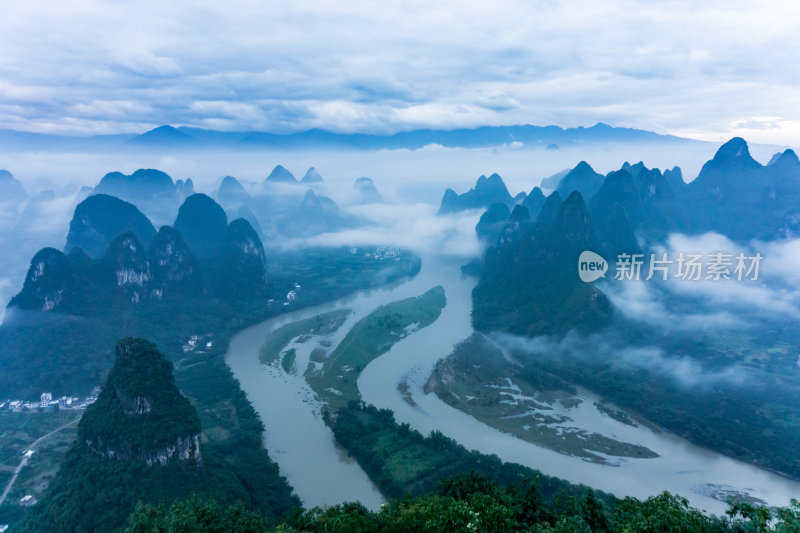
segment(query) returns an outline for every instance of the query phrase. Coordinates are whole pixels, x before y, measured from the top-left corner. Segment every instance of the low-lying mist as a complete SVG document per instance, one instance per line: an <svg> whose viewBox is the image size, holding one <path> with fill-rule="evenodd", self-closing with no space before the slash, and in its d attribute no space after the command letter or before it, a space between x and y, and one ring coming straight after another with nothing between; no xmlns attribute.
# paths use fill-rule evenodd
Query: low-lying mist
<svg viewBox="0 0 800 533"><path fill-rule="evenodd" d="M800 264L800 239L771 242L753 241L745 244L735 243L721 234L709 233L695 236L676 234L670 236L666 245L656 252L657 257L666 252L668 258L677 258L679 254L698 253L706 255L718 252L730 254L732 262L727 279L714 279L687 280L675 279L677 265L673 263L670 267L668 280L664 282L657 275L650 281L605 282L602 286L618 309L631 320L644 322L666 330L701 330L711 327L724 329L753 327L761 321L794 320L800 317L800 280L797 275ZM761 258L756 280L753 273L738 280L734 272L738 254L750 257L760 254Z"/></svg>
<svg viewBox="0 0 800 533"><path fill-rule="evenodd" d="M505 333L495 333L491 335L492 340L503 349L521 359L523 363L529 358L545 358L557 364L561 362L591 364L603 363L616 367L620 370L637 369L656 374L685 389L702 390L724 385L739 386L750 382L752 378L740 365L732 364L721 368L711 367L690 356L671 354L661 347L650 345L639 346L631 345L624 332L612 329L585 337L572 331L559 340L543 336L528 338L516 336Z"/></svg>
<svg viewBox="0 0 800 533"><path fill-rule="evenodd" d="M555 364L611 366L623 371L642 370L657 378L661 377L682 388L700 391L726 386L738 387L764 385L784 368L794 365L798 355L792 351L798 340L794 325L800 316L800 283L796 274L800 264L800 239L766 243L762 242L736 243L719 234L692 235L673 234L656 254L666 253L670 259L681 253L716 253L762 255L757 279L737 279L731 267L730 279L692 281L675 278L676 266L672 264L666 282L658 275L647 281L644 267L640 280L615 281L613 268L597 286L609 296L617 319L606 330L586 336L571 331L560 340L549 337L524 338L502 333L493 334L494 340L508 351L524 358L543 358Z"/></svg>
<svg viewBox="0 0 800 533"><path fill-rule="evenodd" d="M191 178L198 192L214 192L225 175L235 176L243 183L263 181L275 165L281 164L299 177L311 166L316 167L328 184L350 188L355 179L364 176L372 178L387 200L438 201L447 186L459 191L470 188L480 174L498 173L503 177L511 192L528 191L544 178L585 160L599 172L605 173L620 168L623 162L644 161L648 167L669 168L680 166L687 181L694 177L715 148L712 144L695 143L665 151L663 145L635 144L595 145L546 151L539 147L520 147L516 143L493 148L450 148L433 145L417 150L341 150L319 149L226 151L222 150L177 151L168 154L135 150L91 153L48 152L0 152L0 168L5 168L24 184L31 194L73 183L79 186L94 186L107 172L118 171L128 174L140 168L154 168L167 172L174 180ZM755 156L766 163L777 147L751 147Z"/></svg>
<svg viewBox="0 0 800 533"><path fill-rule="evenodd" d="M529 191L547 177L586 159L599 173L618 169L624 161L643 161L650 167L670 168L681 165L686 181L693 178L714 147L699 142L668 151L659 146L643 144L623 145L597 145L546 151L539 147L525 147L515 143L495 148L453 148L430 146L417 150L324 150L180 151L167 154L134 150L126 151L86 153L24 151L0 153L0 168L6 168L26 187L30 201L3 206L0 216L0 240L5 252L0 264L0 307L20 288L32 254L44 246L63 248L73 209L91 190L108 171L131 173L139 168L155 168L168 173L175 180L192 178L195 190L215 197L223 176L235 176L249 191L263 194L262 182L276 164L282 164L298 177L314 165L325 181L314 185L316 191L335 200L343 210L363 223L359 227L297 239L270 241L271 246L321 245L391 245L422 251L433 251L468 258L480 253L473 229L480 213L470 212L442 217L436 215L444 190L449 187L460 193L470 189L480 174L500 173L512 194ZM353 184L361 176L372 178L384 203L359 204ZM787 296L738 287L753 300L776 309L785 308ZM657 317L657 304L648 304L648 296L623 291L613 296L620 302L639 300L637 305ZM765 162L776 147L753 147L754 154ZM800 256L789 249L774 249L770 254L782 254L787 259ZM167 217L157 218L143 208L156 225L170 222ZM730 320L721 310L718 319L724 325ZM702 283L682 290L702 291ZM790 268L782 265L772 272ZM230 219L238 215L229 211Z"/></svg>

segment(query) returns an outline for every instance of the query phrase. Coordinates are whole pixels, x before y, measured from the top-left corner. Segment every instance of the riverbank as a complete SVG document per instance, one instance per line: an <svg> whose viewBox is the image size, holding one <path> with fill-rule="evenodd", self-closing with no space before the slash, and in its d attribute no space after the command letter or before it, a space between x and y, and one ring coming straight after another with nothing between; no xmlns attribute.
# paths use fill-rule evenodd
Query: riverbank
<svg viewBox="0 0 800 533"><path fill-rule="evenodd" d="M484 336L476 333L456 346L451 354L437 363L435 370L425 387L451 406L460 410L493 427L536 445L593 462L615 466L620 457L655 458L659 455L643 445L623 441L614 437L614 426L605 421L596 428L579 427L575 420L579 410L590 410L583 416L593 416L592 409L605 415L596 405L585 401L572 386L554 376L541 372L530 372L512 363L499 348Z"/></svg>
<svg viewBox="0 0 800 533"><path fill-rule="evenodd" d="M505 463L517 463L544 473L621 496L649 497L665 490L687 497L694 506L720 514L727 508L720 495L738 494L779 506L788 505L790 498L800 493L800 484L692 445L674 435L653 431L644 425L635 426L609 416L592 406L603 403L603 399L584 389L576 389L584 407L569 414L576 427L599 433L612 430L614 440L644 447L659 456L646 459L625 456L607 457L605 463L592 463L579 456L565 454L537 446L492 427L442 401L434 394L425 394L424 387L438 362L452 352L454 345L473 335L470 316L473 279L459 275L457 262L435 257L425 257L418 277L392 287L365 292L323 306L268 321L234 339L226 359L267 426L266 441L272 451L279 441L278 464L306 504L331 504L349 500L369 501L364 482L369 460L392 470L403 449L391 442L402 430L394 429L358 458L364 466L358 473L340 477L335 489L326 494L322 487L332 487L333 467L305 459L309 457L338 457L321 449L335 450L332 434L320 417L324 406L302 376L289 375L278 366L266 367L258 364L258 352L268 334L281 326L338 309L351 310L345 323L326 340L325 350L336 349L356 324L380 306L418 295L441 283L447 302L439 317L429 326L410 333L366 366L357 379L357 390L366 403L392 412L398 427L417 431L424 436L436 430L467 450L474 450L486 457L496 456ZM295 364L298 369L306 368L314 348L295 351ZM309 443L306 430L325 435L321 444ZM414 475L397 471L397 480L406 475L404 487L413 486ZM289 408L287 400L276 393L281 389L283 396L302 398ZM316 488L300 488L312 479ZM301 427L293 422L301 417L306 421ZM375 430L365 422L364 431ZM353 456L354 443L347 443ZM373 474L374 483L384 482Z"/></svg>

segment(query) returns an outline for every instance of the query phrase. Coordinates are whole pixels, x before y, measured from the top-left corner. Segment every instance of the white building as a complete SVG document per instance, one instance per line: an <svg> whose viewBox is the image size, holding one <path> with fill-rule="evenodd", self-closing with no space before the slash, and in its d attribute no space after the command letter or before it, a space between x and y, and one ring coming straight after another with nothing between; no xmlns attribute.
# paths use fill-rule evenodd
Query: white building
<svg viewBox="0 0 800 533"><path fill-rule="evenodd" d="M42 393L40 399L41 399L40 404L40 406L44 408L47 407L52 400L52 393L47 392L43 392L45 393Z"/></svg>

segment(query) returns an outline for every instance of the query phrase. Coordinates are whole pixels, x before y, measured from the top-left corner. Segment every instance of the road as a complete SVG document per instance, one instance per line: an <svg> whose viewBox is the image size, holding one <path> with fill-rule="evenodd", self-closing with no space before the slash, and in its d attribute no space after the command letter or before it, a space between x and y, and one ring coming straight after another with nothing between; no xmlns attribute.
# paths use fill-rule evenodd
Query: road
<svg viewBox="0 0 800 533"><path fill-rule="evenodd" d="M26 466L30 456L26 455L22 459L9 482L0 496L0 505L2 505L13 486L23 468ZM44 440L56 433L68 427L77 423L80 419L77 419L52 431L34 441L27 449L32 449Z"/></svg>

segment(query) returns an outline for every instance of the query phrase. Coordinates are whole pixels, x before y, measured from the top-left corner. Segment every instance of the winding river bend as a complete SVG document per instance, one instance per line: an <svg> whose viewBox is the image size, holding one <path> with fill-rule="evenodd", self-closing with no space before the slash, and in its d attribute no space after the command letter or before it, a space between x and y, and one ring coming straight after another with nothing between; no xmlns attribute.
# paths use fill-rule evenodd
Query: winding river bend
<svg viewBox="0 0 800 533"><path fill-rule="evenodd" d="M623 496L647 497L665 490L685 496L694 506L720 515L728 506L718 498L732 493L746 493L773 505L787 506L791 497L800 497L800 483L691 444L671 434L626 425L602 414L591 406L599 399L589 391L579 390L583 403L568 413L578 427L604 432L624 441L642 445L658 453L658 459L612 458L611 464L599 464L539 447L493 428L439 400L434 394L424 394L422 389L436 362L450 353L453 345L471 335L471 292L475 280L460 276L458 266L462 261L426 255L421 272L415 278L390 287L366 291L326 304L274 317L238 333L232 339L225 359L266 425L265 442L271 455L306 506L333 504L356 500L375 510L384 500L358 464L335 445L332 434L320 417L320 405L301 375L288 375L277 365L261 365L258 353L268 334L281 326L339 308L354 311L330 340L334 348L355 323L381 305L418 295L439 284L444 287L448 303L437 321L399 341L390 351L366 366L357 384L365 402L393 411L398 422L405 422L424 434L436 429L470 449L499 456L504 461L516 462L555 476ZM312 346L297 346L297 368L305 369ZM405 380L416 407L404 400L396 385Z"/></svg>

